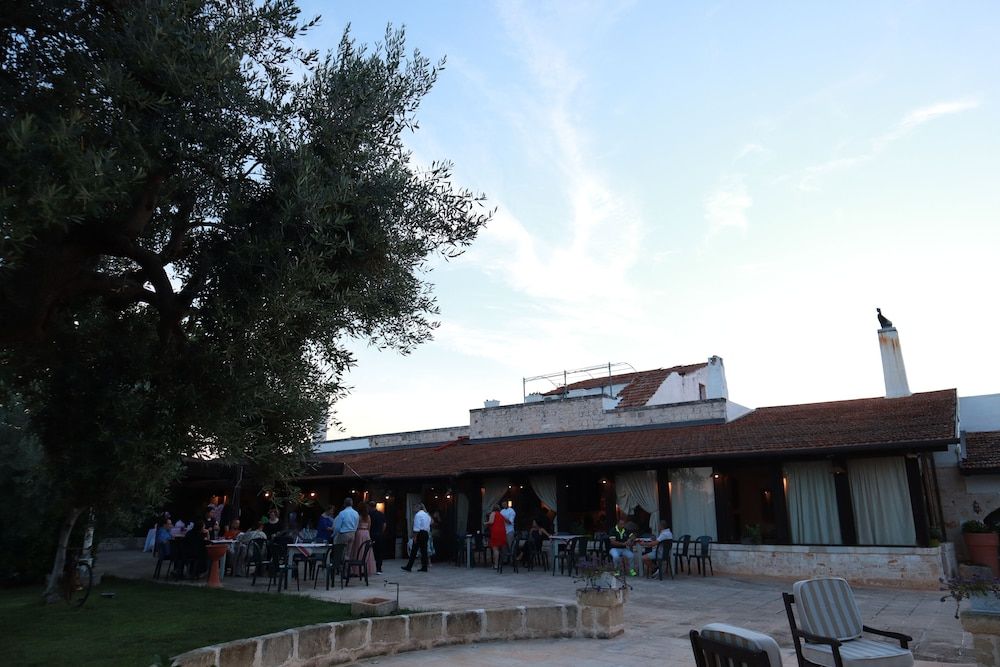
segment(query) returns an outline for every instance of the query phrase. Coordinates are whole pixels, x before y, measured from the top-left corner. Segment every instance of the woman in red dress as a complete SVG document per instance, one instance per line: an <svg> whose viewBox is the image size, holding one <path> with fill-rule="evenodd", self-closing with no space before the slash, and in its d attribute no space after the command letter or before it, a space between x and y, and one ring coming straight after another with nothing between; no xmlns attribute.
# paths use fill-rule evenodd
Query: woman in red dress
<svg viewBox="0 0 1000 667"><path fill-rule="evenodd" d="M506 534L506 519L500 512L500 505L495 503L486 523L489 528L489 543L493 551L495 563L500 564L500 553L502 548L506 548L507 543Z"/></svg>

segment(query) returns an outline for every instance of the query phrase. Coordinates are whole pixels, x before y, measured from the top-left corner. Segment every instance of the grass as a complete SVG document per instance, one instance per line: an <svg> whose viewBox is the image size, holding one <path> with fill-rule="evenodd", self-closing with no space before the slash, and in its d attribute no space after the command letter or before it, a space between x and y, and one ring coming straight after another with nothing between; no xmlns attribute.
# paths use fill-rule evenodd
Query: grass
<svg viewBox="0 0 1000 667"><path fill-rule="evenodd" d="M350 619L350 606L300 596L271 593L246 593L192 586L170 585L105 577L101 586L94 588L83 608L72 609L63 603L42 604L40 587L0 590L0 625L4 633L3 663L11 665L148 666L159 656L166 658L199 647L316 623ZM114 598L103 598L100 593L115 593Z"/></svg>

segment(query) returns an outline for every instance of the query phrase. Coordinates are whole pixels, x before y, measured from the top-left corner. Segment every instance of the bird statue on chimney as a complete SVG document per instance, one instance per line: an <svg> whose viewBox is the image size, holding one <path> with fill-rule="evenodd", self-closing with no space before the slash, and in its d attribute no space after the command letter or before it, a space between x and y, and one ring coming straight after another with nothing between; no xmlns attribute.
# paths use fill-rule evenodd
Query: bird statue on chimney
<svg viewBox="0 0 1000 667"><path fill-rule="evenodd" d="M893 326L891 321L883 315L880 308L877 308L877 315L880 325L883 329L892 327Z"/></svg>

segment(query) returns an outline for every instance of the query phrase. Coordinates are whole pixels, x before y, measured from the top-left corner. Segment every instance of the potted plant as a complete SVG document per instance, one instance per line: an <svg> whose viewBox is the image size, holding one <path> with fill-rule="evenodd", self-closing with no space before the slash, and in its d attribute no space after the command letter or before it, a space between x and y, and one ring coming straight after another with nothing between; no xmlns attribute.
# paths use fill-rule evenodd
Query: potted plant
<svg viewBox="0 0 1000 667"><path fill-rule="evenodd" d="M741 541L745 544L749 544L758 545L762 543L762 528L760 524L753 523L751 524L747 524L744 529L744 536Z"/></svg>
<svg viewBox="0 0 1000 667"><path fill-rule="evenodd" d="M957 577L949 579L945 582L948 593L941 598L942 602L953 599L956 605L955 618L959 618L960 602L968 598L972 610L1000 614L1000 579L987 575L984 568L983 574L966 577Z"/></svg>
<svg viewBox="0 0 1000 667"><path fill-rule="evenodd" d="M975 563L987 566L992 570L994 577L1000 577L1000 563L998 563L998 546L1000 546L1000 537L994 530L977 520L969 520L962 524L963 537L970 559Z"/></svg>
<svg viewBox="0 0 1000 667"><path fill-rule="evenodd" d="M623 573L616 571L611 563L603 562L595 558L581 560L578 564L577 568L579 576L575 581L579 583L583 583L583 587L577 589L578 604L589 606L605 607L624 603L628 591L631 587L624 578Z"/></svg>
<svg viewBox="0 0 1000 667"><path fill-rule="evenodd" d="M939 547L943 538L942 533L940 529L935 527L929 528L929 541L928 546L932 548Z"/></svg>

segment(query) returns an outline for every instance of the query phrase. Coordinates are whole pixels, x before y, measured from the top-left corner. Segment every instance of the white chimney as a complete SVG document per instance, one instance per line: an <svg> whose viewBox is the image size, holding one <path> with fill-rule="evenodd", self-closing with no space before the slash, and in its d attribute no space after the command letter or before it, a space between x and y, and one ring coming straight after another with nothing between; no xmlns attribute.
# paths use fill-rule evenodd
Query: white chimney
<svg viewBox="0 0 1000 667"><path fill-rule="evenodd" d="M708 359L707 372L707 381L706 394L705 398L710 399L721 398L728 399L728 390L725 376L725 372L722 358L717 356L713 356Z"/></svg>
<svg viewBox="0 0 1000 667"><path fill-rule="evenodd" d="M893 327L891 322L883 317L879 310L879 319L882 326L878 331L879 344L882 361L886 394L886 398L905 397L911 395L908 383L897 329Z"/></svg>

